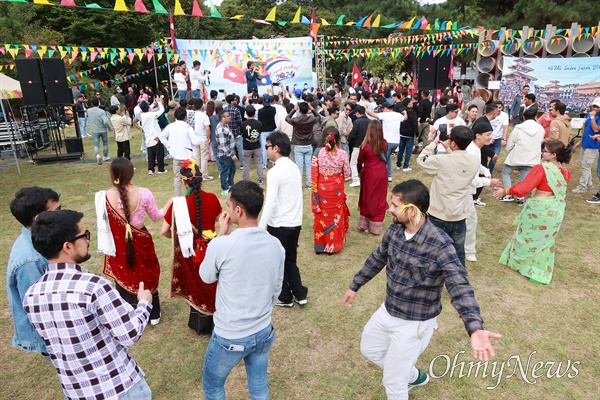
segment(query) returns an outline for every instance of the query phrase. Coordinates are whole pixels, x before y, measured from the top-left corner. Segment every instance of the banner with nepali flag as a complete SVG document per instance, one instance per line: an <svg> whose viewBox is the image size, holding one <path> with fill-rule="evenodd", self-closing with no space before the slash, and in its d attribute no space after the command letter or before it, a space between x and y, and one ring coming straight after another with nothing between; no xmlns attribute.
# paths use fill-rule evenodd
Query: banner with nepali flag
<svg viewBox="0 0 600 400"><path fill-rule="evenodd" d="M356 64L356 62L353 63L352 75L352 79L351 83L352 87L355 87L358 83L363 81L363 78L361 73Z"/></svg>

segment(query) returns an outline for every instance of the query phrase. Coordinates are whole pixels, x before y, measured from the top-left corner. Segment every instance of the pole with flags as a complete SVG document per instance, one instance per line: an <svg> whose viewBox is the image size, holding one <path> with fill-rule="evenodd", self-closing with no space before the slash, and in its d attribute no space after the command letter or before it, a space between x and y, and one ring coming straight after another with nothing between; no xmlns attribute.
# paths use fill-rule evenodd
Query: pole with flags
<svg viewBox="0 0 600 400"><path fill-rule="evenodd" d="M351 86L354 88L358 83L363 81L363 78L361 73L355 62L353 64L352 75Z"/></svg>
<svg viewBox="0 0 600 400"><path fill-rule="evenodd" d="M177 47L176 46L175 32L173 15L171 7L169 10L169 17L170 29L171 43L171 47L173 50L173 55L174 55ZM168 48L166 49L167 55L166 53L168 71L169 83L171 98L172 99L174 98L174 94L172 82L172 77L170 65L171 65L171 61L169 57Z"/></svg>

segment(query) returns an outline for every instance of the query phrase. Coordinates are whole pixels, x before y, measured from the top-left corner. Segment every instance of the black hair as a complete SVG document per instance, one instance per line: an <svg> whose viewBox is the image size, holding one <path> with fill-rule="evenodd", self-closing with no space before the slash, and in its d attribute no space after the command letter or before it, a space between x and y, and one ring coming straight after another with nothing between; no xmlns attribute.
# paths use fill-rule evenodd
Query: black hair
<svg viewBox="0 0 600 400"><path fill-rule="evenodd" d="M334 106L327 108L327 111L330 115L340 111L339 108L340 107Z"/></svg>
<svg viewBox="0 0 600 400"><path fill-rule="evenodd" d="M286 111L289 114L294 108L294 104L290 102L289 102L285 105ZM289 99L285 99L283 100L287 100Z"/></svg>
<svg viewBox="0 0 600 400"><path fill-rule="evenodd" d="M38 215L32 226L32 242L35 250L47 259L57 258L61 251L65 242L71 240L78 235L79 231L77 225L83 219L83 213L70 210L58 210L51 212L44 212Z"/></svg>
<svg viewBox="0 0 600 400"><path fill-rule="evenodd" d="M361 105L356 105L356 107L354 109L355 113L358 114L365 115L365 107Z"/></svg>
<svg viewBox="0 0 600 400"><path fill-rule="evenodd" d="M231 94L228 94L225 99L226 99L226 102L230 104L235 100L235 95Z"/></svg>
<svg viewBox="0 0 600 400"><path fill-rule="evenodd" d="M93 98L92 101L92 105L95 107L100 105L100 102L98 98Z"/></svg>
<svg viewBox="0 0 600 400"><path fill-rule="evenodd" d="M247 64L247 68L251 68L250 67L253 63L254 65L254 61L248 61Z"/></svg>
<svg viewBox="0 0 600 400"><path fill-rule="evenodd" d="M118 157L111 162L110 167L110 174L112 183L118 190L127 223L130 223L131 213L128 196L127 186L132 180L134 173L134 167L130 160L124 157ZM133 267L135 259L135 252L133 246L132 238L126 239L126 259L128 267Z"/></svg>
<svg viewBox="0 0 600 400"><path fill-rule="evenodd" d="M555 140L546 143L545 146L550 152L555 154L558 162L565 164L569 164L573 147L571 145L565 146L563 142L559 140Z"/></svg>
<svg viewBox="0 0 600 400"><path fill-rule="evenodd" d="M248 180L236 182L230 189L229 192L231 201L237 206L238 205L244 209L247 216L251 219L257 219L262 207L264 199L263 189L256 183ZM275 130L269 137L276 132Z"/></svg>
<svg viewBox="0 0 600 400"><path fill-rule="evenodd" d="M307 114L309 110L308 103L306 102L300 102L298 105L298 109L301 114Z"/></svg>
<svg viewBox="0 0 600 400"><path fill-rule="evenodd" d="M565 104L561 102L557 102L554 106L555 111L557 111L560 115L564 115L566 112L566 106Z"/></svg>
<svg viewBox="0 0 600 400"><path fill-rule="evenodd" d="M30 227L37 215L47 210L47 204L49 200L58 202L59 198L59 194L51 189L34 186L20 189L16 192L15 197L10 204L10 209L13 216L25 227Z"/></svg>
<svg viewBox="0 0 600 400"><path fill-rule="evenodd" d="M149 110L149 104L145 101L141 101L139 106L143 113L144 112L148 112Z"/></svg>
<svg viewBox="0 0 600 400"><path fill-rule="evenodd" d="M404 99L403 99L401 103L403 107L408 107L409 103L413 101L412 97L408 97Z"/></svg>
<svg viewBox="0 0 600 400"><path fill-rule="evenodd" d="M455 103L451 103L446 105L446 109L447 113L451 112L456 111L459 109L458 105Z"/></svg>
<svg viewBox="0 0 600 400"><path fill-rule="evenodd" d="M442 96L439 101L439 103L443 106L445 106L447 104L448 100L448 96Z"/></svg>
<svg viewBox="0 0 600 400"><path fill-rule="evenodd" d="M532 101L533 102L537 101L536 100L536 98L535 94L530 93L525 96L525 98L526 98Z"/></svg>
<svg viewBox="0 0 600 400"><path fill-rule="evenodd" d="M496 111L497 109L497 105L494 103L489 103L491 104L487 104L485 108L485 113L488 114Z"/></svg>
<svg viewBox="0 0 600 400"><path fill-rule="evenodd" d="M229 114L229 111L225 110L221 110L221 112L219 112L219 122L223 121L223 117L225 114Z"/></svg>
<svg viewBox="0 0 600 400"><path fill-rule="evenodd" d="M248 117L254 117L256 113L256 110L254 106L252 105L248 105L245 110Z"/></svg>
<svg viewBox="0 0 600 400"><path fill-rule="evenodd" d="M276 146L279 148L279 152L283 157L288 157L291 151L291 143L289 137L284 133L278 130L277 130L270 133L266 139L272 146Z"/></svg>
<svg viewBox="0 0 600 400"><path fill-rule="evenodd" d="M528 108L523 112L523 116L525 120L532 120L536 118L537 114L536 110L532 108Z"/></svg>
<svg viewBox="0 0 600 400"><path fill-rule="evenodd" d="M197 98L193 98L195 99L192 99L194 108L196 110L201 110L203 105L204 104L202 99Z"/></svg>
<svg viewBox="0 0 600 400"><path fill-rule="evenodd" d="M202 172L196 164L194 172L188 168L181 168L180 173L181 177L185 178L185 181L192 190L194 196L196 208L196 217L195 226L198 231L198 237L200 237L203 229L202 224L202 200L201 196Z"/></svg>
<svg viewBox="0 0 600 400"><path fill-rule="evenodd" d="M451 141L455 142L457 146L460 150L465 150L472 141L474 137L472 129L466 126L455 126L452 130L450 135Z"/></svg>
<svg viewBox="0 0 600 400"><path fill-rule="evenodd" d="M494 102L496 106L501 105L504 109L504 103L502 101L498 100Z"/></svg>
<svg viewBox="0 0 600 400"><path fill-rule="evenodd" d="M428 90L423 90L422 93L423 97L428 97L430 93L430 91Z"/></svg>
<svg viewBox="0 0 600 400"><path fill-rule="evenodd" d="M338 128L334 126L329 126L323 130L322 135L322 141L321 146L325 147L328 143L330 147L326 150L330 151L337 147L340 141L340 136ZM331 141L329 137L331 135L333 135L333 139Z"/></svg>
<svg viewBox="0 0 600 400"><path fill-rule="evenodd" d="M180 107L185 108L183 109L187 108L187 105L188 103L186 99L181 99L179 103L180 105Z"/></svg>
<svg viewBox="0 0 600 400"><path fill-rule="evenodd" d="M430 201L430 196L428 188L421 181L414 179L410 179L396 185L392 190L392 194L399 196L402 201L407 204L409 203L415 205L422 213L426 213L429 207Z"/></svg>
<svg viewBox="0 0 600 400"><path fill-rule="evenodd" d="M388 88L386 88L383 93L384 97L388 98L391 97L391 90Z"/></svg>
<svg viewBox="0 0 600 400"><path fill-rule="evenodd" d="M185 121L185 120L187 117L187 113L186 109L182 107L177 107L179 108L175 109L174 114L175 119L178 120Z"/></svg>
<svg viewBox="0 0 600 400"><path fill-rule="evenodd" d="M469 111L474 108L478 109L478 106L474 104L470 104L472 105L469 105L467 111Z"/></svg>
<svg viewBox="0 0 600 400"><path fill-rule="evenodd" d="M211 100L212 98L216 98L218 95L218 91L214 90L211 90L210 92L210 96Z"/></svg>
<svg viewBox="0 0 600 400"><path fill-rule="evenodd" d="M111 106L110 105L109 112L112 114L117 114L119 112L120 108L119 106L115 105Z"/></svg>
<svg viewBox="0 0 600 400"><path fill-rule="evenodd" d="M523 89L527 87L528 88L530 88L530 86L526 84L527 85L525 85L522 87Z"/></svg>
<svg viewBox="0 0 600 400"><path fill-rule="evenodd" d="M197 60L193 61L193 66L196 67L194 66L199 66L202 64L198 61Z"/></svg>

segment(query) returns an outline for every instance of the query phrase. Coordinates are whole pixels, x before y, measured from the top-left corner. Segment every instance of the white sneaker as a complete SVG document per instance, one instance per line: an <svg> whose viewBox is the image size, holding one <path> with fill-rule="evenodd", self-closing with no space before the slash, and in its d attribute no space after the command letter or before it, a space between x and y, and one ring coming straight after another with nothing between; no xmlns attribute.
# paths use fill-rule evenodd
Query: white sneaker
<svg viewBox="0 0 600 400"><path fill-rule="evenodd" d="M475 255L467 255L466 258L467 261L473 262L477 262L477 259Z"/></svg>
<svg viewBox="0 0 600 400"><path fill-rule="evenodd" d="M404 167L403 172L408 172L412 171L412 168L408 167L409 168L405 168Z"/></svg>
<svg viewBox="0 0 600 400"><path fill-rule="evenodd" d="M102 165L102 161L103 161L101 156L99 155L100 154L96 155L97 164L100 165Z"/></svg>
<svg viewBox="0 0 600 400"><path fill-rule="evenodd" d="M160 323L162 312L160 316L158 317L160 318L155 319L151 319L150 322L151 325L154 326L158 325Z"/></svg>
<svg viewBox="0 0 600 400"><path fill-rule="evenodd" d="M350 187L360 187L360 181L354 181L356 182L352 182L349 186Z"/></svg>
<svg viewBox="0 0 600 400"><path fill-rule="evenodd" d="M506 195L499 199L499 201L504 202L510 202L514 201L514 199L512 195Z"/></svg>
<svg viewBox="0 0 600 400"><path fill-rule="evenodd" d="M107 156L105 157L103 157L103 161L109 161L111 158Z"/></svg>
<svg viewBox="0 0 600 400"><path fill-rule="evenodd" d="M401 168L402 167L396 166L396 170L400 170Z"/></svg>
<svg viewBox="0 0 600 400"><path fill-rule="evenodd" d="M388 177L388 182L392 182L392 177Z"/></svg>
<svg viewBox="0 0 600 400"><path fill-rule="evenodd" d="M209 181L214 179L214 177L210 176L203 176L202 180L203 179L205 181Z"/></svg>
<svg viewBox="0 0 600 400"><path fill-rule="evenodd" d="M163 174L167 172L169 170L166 168L162 171L158 171L157 174Z"/></svg>
<svg viewBox="0 0 600 400"><path fill-rule="evenodd" d="M485 207L486 205L486 203L482 202L479 198L475 200L474 201L474 205L480 207Z"/></svg>
<svg viewBox="0 0 600 400"><path fill-rule="evenodd" d="M588 189L581 186L577 186L571 191L574 193L586 193Z"/></svg>

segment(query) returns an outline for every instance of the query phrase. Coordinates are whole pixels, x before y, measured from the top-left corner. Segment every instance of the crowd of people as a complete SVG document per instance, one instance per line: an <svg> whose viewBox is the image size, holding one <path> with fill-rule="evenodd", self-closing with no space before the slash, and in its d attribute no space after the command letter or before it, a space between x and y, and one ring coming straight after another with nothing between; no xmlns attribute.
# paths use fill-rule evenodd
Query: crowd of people
<svg viewBox="0 0 600 400"><path fill-rule="evenodd" d="M383 382L388 398L408 398L408 390L428 383L429 374L414 367L436 329L444 284L469 334L475 358L487 361L495 352L491 341L501 335L486 330L466 270L467 262L476 262L477 208L486 206L478 196L484 186L492 186L494 196L502 202L516 201L523 208L516 221L517 229L498 261L539 284L550 284L554 269L555 243L564 215L571 151L581 147L582 177L574 192L582 193L593 188L591 169L600 143L600 98L593 100L581 140L573 145L566 106L557 100L541 123L536 120L537 106L525 87L514 100L519 113L507 115L502 102L482 103L478 90L461 90L461 99L446 93L435 106L427 90L413 96L386 87L380 96L356 86L342 103L339 86L326 91L271 90L257 97L250 78L247 97L225 93L224 101L212 90L208 103L197 97L164 103L164 98L144 93L129 116L129 102L110 105L112 125L96 98L99 120L91 123L98 163L109 160L106 139L104 156L99 154L97 138L105 137L110 126L120 138L129 137L128 127L135 126L143 133L149 174L165 172L164 155L173 158L174 196L159 210L151 190L133 185L134 170L128 144L118 146L119 156L110 163L111 188L95 193L98 249L104 256L104 277L90 273L81 265L89 259L90 230L83 225L81 212L62 210L57 192L33 186L17 191L10 210L23 228L11 251L7 278L9 302L15 328L13 347L40 353L56 368L66 398L131 398L136 392L149 399L152 393L127 347L137 341L148 324L160 324L159 265L152 238L145 226L145 214L153 221L163 220L161 234L173 241L171 296L184 299L190 306L188 326L197 333L211 335L203 365L203 388L206 399L225 398L224 382L232 368L244 359L251 398L268 398L267 359L276 336L271 317L273 307L307 306L309 289L303 283L297 258L305 195L310 196L315 254L342 252L351 223L346 191L359 189L357 230L383 236L381 244L367 259L343 296L342 307L353 304L358 290L387 267L386 300L365 326L361 341L362 355L383 369ZM208 174L209 159L216 162L225 211L217 194L204 191L201 183L214 178ZM410 177L412 152L418 153L416 164L433 179L430 188ZM503 148L508 154L499 179L494 178L494 165ZM391 188L394 149L398 149L396 168L404 178ZM387 230L382 224L387 210L394 220ZM257 182L250 181L251 159L257 170ZM519 183L512 185L512 171L519 171ZM600 191L587 202L600 204ZM236 170L244 169L242 180L236 183Z"/></svg>

